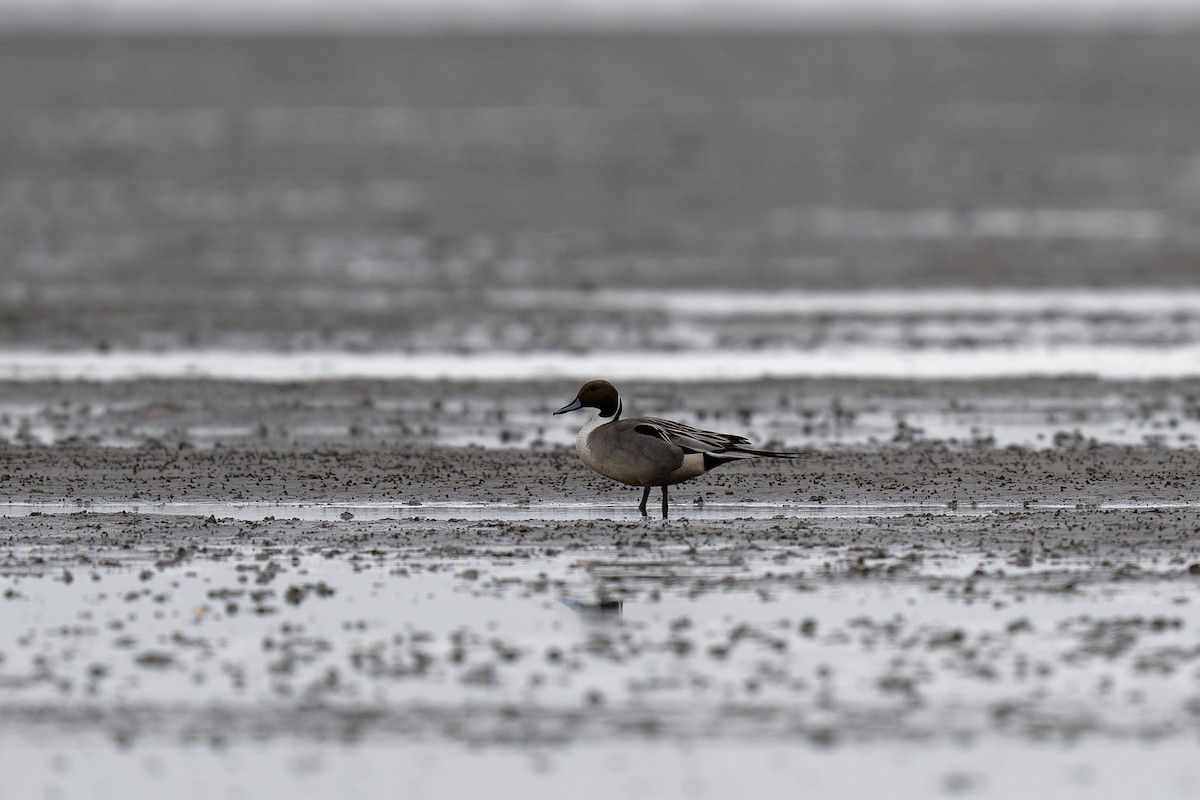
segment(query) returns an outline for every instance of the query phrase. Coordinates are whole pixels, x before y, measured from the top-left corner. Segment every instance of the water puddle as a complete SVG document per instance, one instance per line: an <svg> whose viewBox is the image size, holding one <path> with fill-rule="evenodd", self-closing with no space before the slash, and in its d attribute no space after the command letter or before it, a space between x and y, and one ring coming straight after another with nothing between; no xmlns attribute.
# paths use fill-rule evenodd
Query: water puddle
<svg viewBox="0 0 1200 800"><path fill-rule="evenodd" d="M0 351L0 381L50 381L223 380L265 383L366 379L436 381L523 381L557 379L576 381L602 374L613 380L716 381L817 377L900 379L980 379L1009 377L1088 376L1106 379L1139 380L1200 377L1200 343L1179 345L1139 346L1092 344L908 348L884 345L860 346L847 345L811 350L796 349L671 351L639 350L583 352L414 352L409 354L341 352L279 352L218 350L150 352L146 351L98 352Z"/></svg>
<svg viewBox="0 0 1200 800"><path fill-rule="evenodd" d="M1078 758L1106 771L1105 748L1162 755L1155 786L1194 774L1194 682L1200 589L1184 564L1168 564L1164 551L1145 552L1141 568L1098 565L1089 551L1035 553L1025 566L1011 561L1017 542L931 530L928 519L888 523L874 538L848 537L835 520L811 523L803 537L670 541L653 533L619 546L597 543L583 524L551 541L489 526L446 523L345 528L270 523L244 535L229 526L160 530L92 518L98 525L41 519L0 545L0 793L57 795L63 787L118 787L129 797L151 797L165 783L201 787L194 796L296 785L301 796L317 787L345 797L378 796L380 764L413 758L412 796L460 796L476 778L528 780L545 789L595 774L650 781L665 757L692 782L672 788L643 784L652 797L695 796L699 781L725 792L753 754L775 753L750 780L766 796L786 796L819 765L852 764L889 752L885 769L937 795L972 782L1020 788L1003 778L1036 773L1043 785ZM996 748L1049 759L1036 769L996 769ZM604 793L637 797L621 779ZM863 781L865 796L894 788ZM878 776L879 769L832 771Z"/></svg>
<svg viewBox="0 0 1200 800"><path fill-rule="evenodd" d="M1052 406L1027 400L1018 409L994 404L985 408L969 403L955 406L938 398L926 403L943 405L932 409L910 402L907 407L867 408L850 412L833 404L801 411L769 407L744 412L736 422L701 420L690 413L685 420L707 427L738 427L759 442L772 441L778 449L828 449L842 447L876 447L915 442L939 442L950 446L1039 449L1103 444L1194 449L1200 441L1200 416L1185 398L1171 397L1156 406L1091 398L1076 402L1059 401ZM333 402L311 413L325 421L283 423L274 428L261 421L236 424L221 421L221 415L237 414L226 406L165 410L149 407L130 411L90 407L85 409L0 401L0 442L51 445L70 440L83 440L99 446L124 448L182 442L202 451L224 444L258 443L283 429L291 442L316 446L357 436L383 441L411 439L446 448L541 449L574 446L578 426L549 416L545 410L511 403L503 408L503 422L489 407L455 408L448 402L435 415L422 411L419 423L405 421L410 410L391 412L379 401L371 419L363 420L361 410L338 408Z"/></svg>
<svg viewBox="0 0 1200 800"><path fill-rule="evenodd" d="M1030 585L993 580L967 591L932 557L902 574L863 580L854 547L825 547L798 555L776 547L751 555L674 547L637 555L607 547L550 556L535 549L399 546L358 551L344 544L291 547L211 544L145 564L51 562L45 545L7 547L0 582L6 612L0 619L0 706L9 720L0 733L27 718L53 733L53 706L67 697L87 708L122 708L115 721L130 736L275 736L332 730L369 706L374 731L402 738L502 741L524 727L526 737L617 738L650 719L659 730L730 739L767 732L786 738L837 723L847 735L889 724L916 731L989 730L996 724L993 706L1049 695L1076 713L1102 694L1114 695L1103 713L1106 725L1140 724L1179 714L1178 689L1191 683L1190 674L1159 671L1189 659L1200 612L1193 583L1091 581L1068 593L1031 590ZM994 569L995 558L950 558L953 573ZM1063 581L1062 566L1049 574L1048 585ZM87 725L103 724L107 712L97 710ZM174 709L167 715L138 713L147 708Z"/></svg>
<svg viewBox="0 0 1200 800"><path fill-rule="evenodd" d="M654 740L598 741L566 747L543 743L490 747L368 740L355 742L266 740L230 748L199 743L183 746L145 742L129 750L91 739L59 741L53 746L14 737L0 748L0 793L13 798L96 796L137 800L274 797L296 800L393 800L397 775L403 775L404 797L417 800L492 796L498 786L519 787L522 800L629 798L633 800L687 800L749 796L765 800L794 799L797 786L815 787L821 796L847 798L887 797L905 800L945 796L1054 797L1069 800L1123 800L1138 796L1186 800L1200 781L1194 743L1185 741L1129 743L1099 739L1031 744L1000 740L981 746L908 742L851 747L801 746L791 742L688 741L684 744Z"/></svg>
<svg viewBox="0 0 1200 800"><path fill-rule="evenodd" d="M507 521L640 520L634 503L546 503L528 504L435 502L410 504L378 503L290 503L205 501L181 502L87 501L83 502L0 503L0 516L58 515L85 512L100 514L119 513L217 518L255 521L270 519L312 521L358 520ZM1177 509L1200 508L1200 501L1193 503L1102 503L1090 504L1014 503L976 503L956 505L911 503L869 504L800 503L792 504L736 503L683 504L672 508L671 522L699 522L741 519L752 520L780 520L926 516L973 516L1024 511L1072 511ZM645 518L652 523L660 522L657 513Z"/></svg>
<svg viewBox="0 0 1200 800"><path fill-rule="evenodd" d="M1107 379L1149 380L1200 376L1200 292L1193 290L929 290L916 291L792 292L498 290L468 294L444 292L424 298L429 305L468 315L445 330L429 331L381 352L241 349L70 351L0 350L0 381L185 379L245 381L255 383L373 379L429 381L525 381L605 376L614 380L684 381L822 377L922 379L977 379L1036 376L1086 375ZM529 313L546 309L568 318L548 337L527 325ZM613 314L635 321L614 332L610 323ZM321 290L310 300L324 309Z"/></svg>
<svg viewBox="0 0 1200 800"><path fill-rule="evenodd" d="M1068 290L1042 289L924 289L917 291L890 290L777 292L682 290L598 290L594 291L523 289L493 290L486 295L491 306L513 310L530 311L548 308L579 311L654 312L684 317L861 316L874 318L900 316L1004 316L1011 317L1076 316L1162 317L1172 315L1195 316L1200 313L1200 291L1189 289L1089 289L1075 286Z"/></svg>

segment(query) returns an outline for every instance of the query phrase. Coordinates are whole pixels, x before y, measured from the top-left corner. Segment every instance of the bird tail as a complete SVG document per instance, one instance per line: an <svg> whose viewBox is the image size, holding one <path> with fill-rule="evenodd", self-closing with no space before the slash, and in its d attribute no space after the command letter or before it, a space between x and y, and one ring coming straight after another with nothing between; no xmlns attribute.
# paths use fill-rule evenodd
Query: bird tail
<svg viewBox="0 0 1200 800"><path fill-rule="evenodd" d="M727 451L731 454L745 454L737 457L758 457L781 458L794 459L810 457L811 453L804 452L770 451L739 447Z"/></svg>
<svg viewBox="0 0 1200 800"><path fill-rule="evenodd" d="M741 447L736 447L717 452L704 452L704 462L706 470L730 461L761 457L795 459L810 457L811 453L799 452L767 451Z"/></svg>

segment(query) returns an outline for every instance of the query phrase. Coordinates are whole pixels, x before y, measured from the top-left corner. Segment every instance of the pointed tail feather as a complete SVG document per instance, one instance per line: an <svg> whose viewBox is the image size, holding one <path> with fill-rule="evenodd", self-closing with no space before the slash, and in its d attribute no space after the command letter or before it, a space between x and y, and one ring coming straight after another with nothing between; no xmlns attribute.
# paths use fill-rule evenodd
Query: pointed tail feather
<svg viewBox="0 0 1200 800"><path fill-rule="evenodd" d="M705 470L709 470L720 465L731 461L762 457L795 459L809 457L811 453L797 452L784 452L759 450L738 447L716 452L707 452L703 454Z"/></svg>
<svg viewBox="0 0 1200 800"><path fill-rule="evenodd" d="M739 447L728 451L728 453L741 453L746 455L741 457L759 457L782 458L793 459L811 457L812 454L807 452L770 451Z"/></svg>

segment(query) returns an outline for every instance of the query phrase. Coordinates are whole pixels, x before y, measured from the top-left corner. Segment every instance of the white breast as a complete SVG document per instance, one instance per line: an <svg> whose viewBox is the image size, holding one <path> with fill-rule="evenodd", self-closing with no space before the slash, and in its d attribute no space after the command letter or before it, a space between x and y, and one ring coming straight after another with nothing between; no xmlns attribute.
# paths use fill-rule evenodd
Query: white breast
<svg viewBox="0 0 1200 800"><path fill-rule="evenodd" d="M576 440L576 450L581 460L591 469L602 474L609 474L606 470L602 468L602 463L597 453L593 451L589 444L588 439L591 432L602 425L606 424L612 420L597 415L579 430Z"/></svg>

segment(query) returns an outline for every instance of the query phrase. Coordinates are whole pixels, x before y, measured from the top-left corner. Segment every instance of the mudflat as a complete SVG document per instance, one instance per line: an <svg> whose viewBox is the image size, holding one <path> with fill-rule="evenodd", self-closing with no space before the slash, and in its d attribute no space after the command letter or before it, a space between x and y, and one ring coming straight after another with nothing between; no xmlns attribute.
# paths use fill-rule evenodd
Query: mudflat
<svg viewBox="0 0 1200 800"><path fill-rule="evenodd" d="M1194 796L1199 785L1200 397L1194 232L1197 33L1179 32L882 32L504 37L10 40L0 50L0 151L8 157L0 192L0 344L9 358L0 388L0 797L463 797L507 790L525 797L783 797L1078 796ZM64 354L74 367L113 354L296 354L529 359L542 352L725 359L870 352L874 362L1003 360L1007 379L827 377L769 380L621 380L619 374L442 380L183 377L19 374L28 360ZM629 412L671 417L808 456L728 465L673 490L669 521L637 514L638 493L586 471L571 447L581 419L551 417L587 376L617 380ZM1157 358L1149 381L1099 369L1115 354L1124 365ZM1043 377L1023 377L1024 356L1071 353Z"/></svg>
<svg viewBox="0 0 1200 800"><path fill-rule="evenodd" d="M599 785L650 781L679 742L696 753L675 766L669 795L696 783L721 791L743 767L773 765L762 791L779 796L808 769L840 791L873 791L893 781L910 791L1074 785L1063 770L1084 759L1088 785L1120 786L1120 769L1088 756L1134 742L1162 764L1154 783L1168 792L1194 774L1175 748L1195 739L1200 706L1194 687L1200 559L1199 453L1186 441L1118 444L1074 434L1062 414L1169 431L1175 394L1146 383L1119 387L1129 404L1100 413L1092 381L1014 384L876 384L839 402L840 424L819 425L804 460L741 463L675 488L671 520L640 517L636 491L588 473L567 443L571 422L547 418L542 440L447 446L438 437L509 424L520 408L545 413L574 386L520 385L489 397L480 385L313 384L269 388L185 382L11 387L49 398L22 425L30 441L3 444L1 484L12 515L0 519L0 570L6 619L0 649L5 751L53 763L57 740L95 743L59 757L109 773L120 765L95 753L140 754L171 775L213 770L213 787L299 785L311 775L339 781L388 752L434 791L477 788L513 769L534 771L534 796L556 792L575 770L599 772L614 758L627 766ZM818 381L807 385L629 386L629 396L727 410L712 426L759 434L798 412L779 409L779 395L826 405L856 384ZM893 396L893 419L937 416L951 386L958 408L987 396L990 410L971 412L980 429L1021 413L1028 445L995 446L895 424L887 442L864 439L854 410ZM848 755L905 759L873 778L831 778L825 769ZM450 769L418 769L429 757L460 759L462 748L486 748L473 783ZM281 765L251 777L228 768L234 752ZM987 754L1008 752L1031 766L1021 777L995 770ZM164 784L149 766L131 781L145 793ZM322 753L312 772L285 766L304 752ZM45 785L27 774L5 779L13 791ZM424 409L420 416L387 409L388 400ZM1052 388L1056 404L1021 411ZM1160 426L1144 409L1162 392Z"/></svg>

